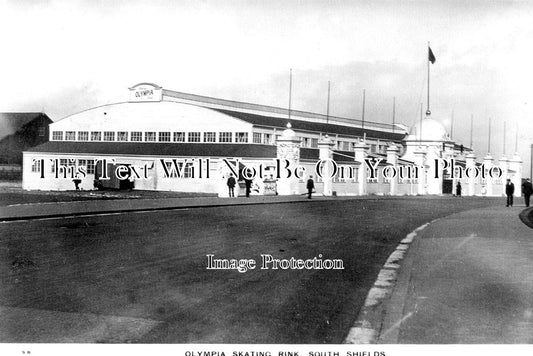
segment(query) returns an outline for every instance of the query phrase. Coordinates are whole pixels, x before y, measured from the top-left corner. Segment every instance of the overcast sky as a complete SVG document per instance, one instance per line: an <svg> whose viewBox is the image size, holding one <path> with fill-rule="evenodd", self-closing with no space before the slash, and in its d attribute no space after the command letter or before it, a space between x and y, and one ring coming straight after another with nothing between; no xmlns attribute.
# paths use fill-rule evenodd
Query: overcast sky
<svg viewBox="0 0 533 356"><path fill-rule="evenodd" d="M327 82L331 81L330 114L361 119L363 88L366 92L365 120L392 123L392 97L396 97L396 121L411 126L419 119L420 103L426 104L427 67L427 42L430 41L437 61L431 67L431 111L450 131L452 112L454 117L453 136L456 141L470 146L470 117L474 117L473 146L480 158L488 152L488 121L492 118L491 153L497 158L502 154L504 121L507 127L506 154L514 153L518 126L518 148L529 176L530 146L533 142L533 3L525 1L190 1L141 0L92 1L0 0L0 79L0 111L43 111L56 121L68 115L94 106L128 100L127 88L139 82L152 82L172 90L262 104L286 107L288 103L289 71L293 67L293 109L325 113L327 100Z"/></svg>

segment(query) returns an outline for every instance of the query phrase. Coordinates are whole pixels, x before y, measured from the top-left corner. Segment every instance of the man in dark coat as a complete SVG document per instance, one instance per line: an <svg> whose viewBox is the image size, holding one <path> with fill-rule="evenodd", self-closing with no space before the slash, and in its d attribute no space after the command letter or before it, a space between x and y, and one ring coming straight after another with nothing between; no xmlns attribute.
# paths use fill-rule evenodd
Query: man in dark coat
<svg viewBox="0 0 533 356"><path fill-rule="evenodd" d="M529 207L530 205L530 197L533 193L533 188L532 183L531 183L529 178L527 178L525 182L522 185L522 193L524 196L525 203L526 207Z"/></svg>
<svg viewBox="0 0 533 356"><path fill-rule="evenodd" d="M236 181L232 174L230 172L230 175L227 181L227 185L229 189L229 197L234 197L234 188L236 184Z"/></svg>
<svg viewBox="0 0 533 356"><path fill-rule="evenodd" d="M248 196L249 198L251 189L252 181L252 180L247 178L245 178L246 195L247 198Z"/></svg>
<svg viewBox="0 0 533 356"><path fill-rule="evenodd" d="M314 189L314 183L313 178L311 175L307 181L307 185L306 185L308 192L308 199L311 199L312 193Z"/></svg>
<svg viewBox="0 0 533 356"><path fill-rule="evenodd" d="M456 196L461 197L462 193L462 187L460 182L457 182L456 189Z"/></svg>
<svg viewBox="0 0 533 356"><path fill-rule="evenodd" d="M507 197L507 207L511 206L512 208L513 204L513 203L514 185L509 178L508 180L507 178L507 183L505 189L505 190Z"/></svg>

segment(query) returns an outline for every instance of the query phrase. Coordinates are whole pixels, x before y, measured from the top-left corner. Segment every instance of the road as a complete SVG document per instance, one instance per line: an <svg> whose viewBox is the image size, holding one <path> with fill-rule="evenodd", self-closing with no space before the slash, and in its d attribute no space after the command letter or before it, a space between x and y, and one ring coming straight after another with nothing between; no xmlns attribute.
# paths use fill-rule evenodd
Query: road
<svg viewBox="0 0 533 356"><path fill-rule="evenodd" d="M458 211L493 205L495 200L477 198L467 199L410 197L403 199L371 199L315 201L286 204L270 204L147 212L85 217L0 223L0 342L229 343L340 343L345 337L382 265L398 243L408 232L426 222ZM253 270L243 273L233 270L206 270L207 254L228 258L258 258L262 253L281 258L312 258L321 254L326 258L342 259L345 270Z"/></svg>

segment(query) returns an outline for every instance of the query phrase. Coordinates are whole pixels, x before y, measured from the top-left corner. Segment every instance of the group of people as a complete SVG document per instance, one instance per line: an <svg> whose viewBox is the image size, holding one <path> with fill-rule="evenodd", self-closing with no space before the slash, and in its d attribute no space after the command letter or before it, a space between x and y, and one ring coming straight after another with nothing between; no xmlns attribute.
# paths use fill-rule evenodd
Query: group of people
<svg viewBox="0 0 533 356"><path fill-rule="evenodd" d="M522 194L523 194L526 207L530 207L530 198L533 193L533 187L531 182L528 177L522 184ZM515 186L508 178L505 187L505 191L507 199L506 207L513 207L513 198L515 190ZM462 189L460 182L458 182L456 186L456 196L460 197Z"/></svg>
<svg viewBox="0 0 533 356"><path fill-rule="evenodd" d="M229 197L234 197L234 190L237 183L237 181L231 172L227 180L227 184L229 191ZM252 184L252 180L250 179L244 179L245 185L246 197L250 197L251 188Z"/></svg>
<svg viewBox="0 0 533 356"><path fill-rule="evenodd" d="M523 194L526 207L530 207L530 198L533 193L533 185L528 177L522 184L522 194ZM505 188L507 199L506 207L513 207L513 198L515 190L515 187L509 178L507 181Z"/></svg>
<svg viewBox="0 0 533 356"><path fill-rule="evenodd" d="M228 188L229 197L234 197L234 192L237 182L235 178L231 172L227 180L226 184ZM307 181L306 186L306 187L308 191L308 199L311 199L315 187L314 185L314 181L312 176L311 175ZM245 187L246 197L249 197L251 189L252 181L251 179L244 179L245 183Z"/></svg>
<svg viewBox="0 0 533 356"><path fill-rule="evenodd" d="M522 193L524 197L526 207L530 207L530 198L533 193L533 187L531 182L529 178L527 178L522 185ZM515 189L514 185L509 178L507 181L505 188L505 192L507 197L507 207L513 207L513 197ZM235 178L231 173L227 181L227 185L229 189L229 196L234 198L234 189L237 183ZM306 186L308 193L308 199L311 199L315 187L313 178L311 175L307 181ZM246 197L249 197L252 183L252 180L248 179L245 179ZM456 186L456 196L460 197L462 194L462 187L459 181Z"/></svg>

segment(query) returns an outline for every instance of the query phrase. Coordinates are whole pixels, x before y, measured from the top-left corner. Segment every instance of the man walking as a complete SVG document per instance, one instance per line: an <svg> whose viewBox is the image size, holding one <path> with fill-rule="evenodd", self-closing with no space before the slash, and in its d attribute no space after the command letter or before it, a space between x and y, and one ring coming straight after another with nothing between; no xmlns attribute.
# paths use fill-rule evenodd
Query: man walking
<svg viewBox="0 0 533 356"><path fill-rule="evenodd" d="M312 193L314 189L314 185L313 176L310 176L307 182L307 185L306 185L308 192L308 199L311 199Z"/></svg>
<svg viewBox="0 0 533 356"><path fill-rule="evenodd" d="M236 181L232 174L230 172L230 175L227 181L227 185L229 189L229 197L234 197L234 188L236 184Z"/></svg>
<svg viewBox="0 0 533 356"><path fill-rule="evenodd" d="M514 185L509 178L508 180L507 178L507 183L505 189L505 190L507 197L507 203L506 207L513 206L513 203Z"/></svg>
<svg viewBox="0 0 533 356"><path fill-rule="evenodd" d="M530 205L530 197L533 193L533 188L532 183L531 183L529 178L527 178L525 182L522 185L522 193L524 196L525 203L526 207L529 207Z"/></svg>

